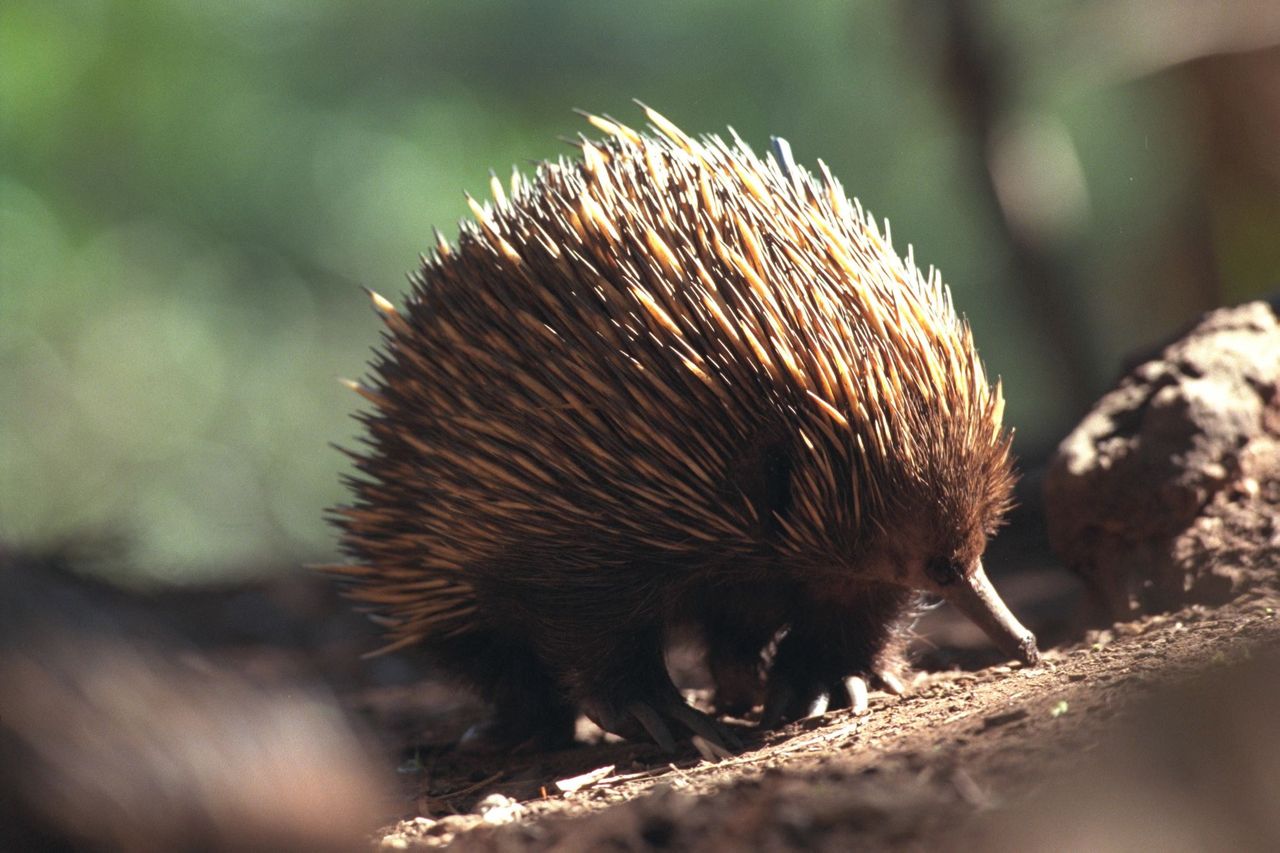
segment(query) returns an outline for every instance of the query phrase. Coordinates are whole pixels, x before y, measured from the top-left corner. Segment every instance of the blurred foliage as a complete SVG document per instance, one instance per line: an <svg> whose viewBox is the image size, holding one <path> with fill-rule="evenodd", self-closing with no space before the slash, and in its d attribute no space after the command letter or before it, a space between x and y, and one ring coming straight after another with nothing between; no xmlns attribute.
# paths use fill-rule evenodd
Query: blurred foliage
<svg viewBox="0 0 1280 853"><path fill-rule="evenodd" d="M1076 412L1058 390L1060 363L1028 316L1000 229L977 197L981 164L966 154L962 129L942 91L934 4L874 2L748 3L724 0L653 4L282 0L61 0L5 0L0 18L0 537L31 544L71 535L125 535L139 564L179 577L330 554L333 539L321 520L322 507L340 500L343 459L325 445L352 441L356 401L332 379L359 374L378 331L358 284L396 295L436 224L449 234L466 209L462 191L484 192L488 172L571 151L556 138L589 129L569 111L577 106L639 122L632 97L651 103L690 132L722 132L728 124L761 148L771 132L788 136L801 163L823 158L872 212L892 220L898 248L941 268L971 320L992 372L1003 374L1023 452L1037 452L1065 432ZM1094 59L1069 47L1080 4L1007 0L984 7L984 26L1006 47L1012 104L1028 145L1022 187L1071 205L1048 210L1059 250L1074 266L1091 335L1079 343L1104 368L1091 378L1101 391L1122 354L1193 314L1194 297L1163 296L1138 274L1189 196L1190 150L1178 88L1158 74L1128 82L1105 79ZM1062 156L1039 160L1047 144Z"/></svg>

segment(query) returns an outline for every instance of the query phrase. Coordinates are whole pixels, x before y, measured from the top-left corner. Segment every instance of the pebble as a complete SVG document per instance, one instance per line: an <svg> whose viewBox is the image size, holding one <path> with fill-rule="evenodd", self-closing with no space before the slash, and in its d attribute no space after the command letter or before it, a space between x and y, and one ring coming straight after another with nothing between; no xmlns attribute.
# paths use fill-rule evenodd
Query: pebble
<svg viewBox="0 0 1280 853"><path fill-rule="evenodd" d="M523 814L524 807L514 799L495 793L487 796L477 804L477 810L485 823L493 825L500 825L513 822Z"/></svg>

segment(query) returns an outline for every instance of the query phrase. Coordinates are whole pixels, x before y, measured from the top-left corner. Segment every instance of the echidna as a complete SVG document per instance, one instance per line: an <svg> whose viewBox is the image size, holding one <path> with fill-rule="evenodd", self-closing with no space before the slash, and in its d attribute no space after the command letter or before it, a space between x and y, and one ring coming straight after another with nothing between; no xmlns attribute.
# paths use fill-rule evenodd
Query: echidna
<svg viewBox="0 0 1280 853"><path fill-rule="evenodd" d="M970 335L939 275L895 254L888 238L822 165L820 179L797 167L782 139L763 160L738 139L693 138L647 107L650 131L640 133L606 117L586 116L607 138L580 142L582 160L542 163L531 181L514 174L509 192L494 178L492 204L469 200L476 221L464 223L456 246L439 243L417 272L403 312L373 294L387 328L368 383L351 383L372 405L350 506L334 509L350 564L333 567L350 579L349 596L372 607L395 648L421 643L497 708L487 733L495 742L555 744L571 739L577 708L607 730L672 746L671 722L718 745L728 740L715 722L684 703L664 665L664 640L673 625L702 627L722 705L750 701L763 649L776 642L763 688L766 725L795 717L848 676L881 674L893 663L895 630L920 591L936 593L958 605L1009 652L1033 663L1036 643L1003 604L984 575L980 555L1008 505L1013 479L1000 383L990 386Z"/></svg>

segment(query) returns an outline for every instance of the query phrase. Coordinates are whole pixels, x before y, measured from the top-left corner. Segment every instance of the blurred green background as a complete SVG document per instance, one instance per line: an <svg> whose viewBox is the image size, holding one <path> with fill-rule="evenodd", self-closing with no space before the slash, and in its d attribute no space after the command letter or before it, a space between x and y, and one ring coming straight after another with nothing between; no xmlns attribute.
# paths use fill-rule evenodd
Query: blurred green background
<svg viewBox="0 0 1280 853"><path fill-rule="evenodd" d="M334 545L320 512L341 497L342 457L326 445L351 441L357 400L333 378L360 375L379 330L360 285L397 297L436 224L451 237L466 209L463 190L484 194L489 172L572 151L556 138L590 130L570 110L576 106L641 124L634 97L653 105L690 132L722 132L729 124L760 150L772 134L786 135L802 164L822 158L875 215L891 219L897 248L941 269L973 326L991 371L1003 375L1021 455L1035 465L1118 373L1123 355L1155 341L1209 306L1265 293L1280 280L1279 73L1268 5L1161 2L907 2L457 3L315 0L121 0L117 2L4 0L0 23L0 540L30 546L78 538L124 538L133 564L165 579L222 576L331 556Z"/></svg>

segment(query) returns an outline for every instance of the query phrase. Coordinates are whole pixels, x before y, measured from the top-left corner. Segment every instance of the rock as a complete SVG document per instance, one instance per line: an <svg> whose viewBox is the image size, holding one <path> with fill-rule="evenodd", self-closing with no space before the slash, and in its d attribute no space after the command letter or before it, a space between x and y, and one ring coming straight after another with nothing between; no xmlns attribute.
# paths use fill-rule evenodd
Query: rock
<svg viewBox="0 0 1280 853"><path fill-rule="evenodd" d="M485 797L477 805L477 810L486 824L499 825L513 822L521 817L525 810L523 806L515 800L497 793Z"/></svg>
<svg viewBox="0 0 1280 853"><path fill-rule="evenodd" d="M1217 603L1229 599L1256 581L1275 581L1280 560L1280 321L1270 304L1258 302L1208 313L1183 336L1129 371L1060 445L1044 481L1050 542L1071 569L1079 574L1110 618L1121 621L1137 613L1170 610L1192 601Z"/></svg>

